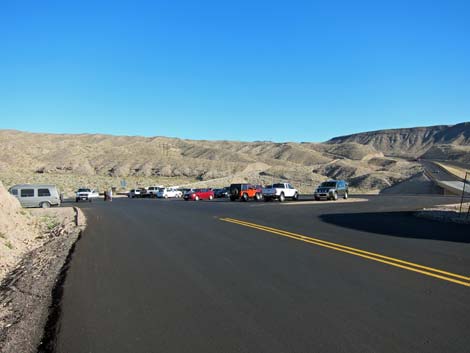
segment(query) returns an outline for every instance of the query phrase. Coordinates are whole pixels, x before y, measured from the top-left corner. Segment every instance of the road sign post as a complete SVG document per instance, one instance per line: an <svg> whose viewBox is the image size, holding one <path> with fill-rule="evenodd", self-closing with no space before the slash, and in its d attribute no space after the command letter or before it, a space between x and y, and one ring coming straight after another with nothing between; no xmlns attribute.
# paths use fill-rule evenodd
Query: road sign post
<svg viewBox="0 0 470 353"><path fill-rule="evenodd" d="M462 210L463 206L466 196L465 197L466 188L469 172L466 172L465 175L465 177L463 181L463 186L462 190L461 201L460 205L459 214L462 214ZM470 210L470 206L469 204L469 209L467 212L466 217L468 217Z"/></svg>

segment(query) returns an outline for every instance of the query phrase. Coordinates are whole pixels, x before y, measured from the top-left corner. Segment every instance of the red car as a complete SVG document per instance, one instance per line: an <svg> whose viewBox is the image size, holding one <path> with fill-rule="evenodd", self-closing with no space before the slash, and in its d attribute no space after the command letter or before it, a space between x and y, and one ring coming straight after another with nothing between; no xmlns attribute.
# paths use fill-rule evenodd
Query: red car
<svg viewBox="0 0 470 353"><path fill-rule="evenodd" d="M196 201L201 200L212 200L214 197L214 192L210 189L196 189L191 192L185 194L184 197L185 201L192 200Z"/></svg>

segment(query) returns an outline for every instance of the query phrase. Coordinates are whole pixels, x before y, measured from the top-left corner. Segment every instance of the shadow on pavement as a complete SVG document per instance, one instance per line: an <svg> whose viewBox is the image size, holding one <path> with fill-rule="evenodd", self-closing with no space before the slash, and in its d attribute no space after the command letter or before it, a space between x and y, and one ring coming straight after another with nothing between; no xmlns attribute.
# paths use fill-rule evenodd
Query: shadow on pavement
<svg viewBox="0 0 470 353"><path fill-rule="evenodd" d="M447 223L418 218L414 216L411 212L379 212L375 213L354 213L326 214L319 217L323 222L350 229L354 229L366 232L398 237L408 238L437 240L466 243L470 243L470 228L468 225L452 223Z"/></svg>

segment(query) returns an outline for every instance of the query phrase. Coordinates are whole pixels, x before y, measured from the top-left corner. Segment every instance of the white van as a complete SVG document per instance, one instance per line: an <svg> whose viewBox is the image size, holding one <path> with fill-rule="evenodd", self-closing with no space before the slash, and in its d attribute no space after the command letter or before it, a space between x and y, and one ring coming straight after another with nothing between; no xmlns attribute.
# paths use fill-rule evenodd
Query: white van
<svg viewBox="0 0 470 353"><path fill-rule="evenodd" d="M19 185L15 185L10 188L9 192L19 200L22 207L37 207L48 208L52 206L59 206L61 202L60 197L59 191L55 185L43 184L21 184Z"/></svg>

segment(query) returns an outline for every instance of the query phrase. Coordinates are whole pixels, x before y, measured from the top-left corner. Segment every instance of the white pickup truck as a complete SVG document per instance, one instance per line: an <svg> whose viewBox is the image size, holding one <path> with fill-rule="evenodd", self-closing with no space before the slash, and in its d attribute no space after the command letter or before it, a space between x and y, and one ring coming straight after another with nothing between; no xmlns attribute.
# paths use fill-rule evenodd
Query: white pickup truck
<svg viewBox="0 0 470 353"><path fill-rule="evenodd" d="M92 189L86 188L79 188L76 193L76 202L77 202L81 200L92 202L93 199L95 199L99 198L99 193L96 191Z"/></svg>
<svg viewBox="0 0 470 353"><path fill-rule="evenodd" d="M269 185L262 189L262 192L264 200L267 201L274 199L278 199L281 202L285 201L286 198L290 198L293 200L298 200L299 195L298 190L294 188L291 184L287 183L275 183L277 184Z"/></svg>

